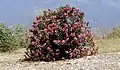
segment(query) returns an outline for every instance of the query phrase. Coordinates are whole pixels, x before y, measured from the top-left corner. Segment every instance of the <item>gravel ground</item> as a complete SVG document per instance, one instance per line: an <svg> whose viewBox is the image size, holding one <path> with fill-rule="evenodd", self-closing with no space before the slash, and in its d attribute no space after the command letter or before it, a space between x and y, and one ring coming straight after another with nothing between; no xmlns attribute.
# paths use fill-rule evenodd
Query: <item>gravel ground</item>
<svg viewBox="0 0 120 70"><path fill-rule="evenodd" d="M120 54L119 52L115 53L109 53L101 54L94 56L90 56L78 59L61 61L51 62L29 62L31 61L27 62L21 62L20 59L23 59L23 55L21 54L24 54L20 52L17 52L9 54L7 53L0 53L0 70L120 70Z"/></svg>

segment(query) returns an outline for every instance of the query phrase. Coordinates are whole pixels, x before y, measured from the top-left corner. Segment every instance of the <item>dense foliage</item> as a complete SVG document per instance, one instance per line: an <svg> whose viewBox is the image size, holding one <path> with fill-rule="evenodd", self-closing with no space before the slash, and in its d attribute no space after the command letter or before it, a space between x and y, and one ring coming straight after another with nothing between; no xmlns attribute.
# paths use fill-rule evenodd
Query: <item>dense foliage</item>
<svg viewBox="0 0 120 70"><path fill-rule="evenodd" d="M0 52L3 52L12 51L21 47L25 47L27 45L24 38L25 36L26 33L27 35L26 29L25 29L22 27L18 25L15 26L11 28L6 27L4 24L5 23L0 23Z"/></svg>
<svg viewBox="0 0 120 70"><path fill-rule="evenodd" d="M93 41L93 37L92 36L90 27L88 26L90 22L84 21L83 16L84 18L84 13L80 11L74 7L71 7L68 5L57 8L55 11L53 11L49 9L46 11L44 11L42 15L37 16L35 21L32 23L32 27L30 29L30 33L31 33L28 39L29 41L29 46L27 47L26 58L30 58L32 60L41 60L48 61L57 60L66 59L79 58L84 56L91 55L95 54L97 50L95 49L95 45Z"/></svg>

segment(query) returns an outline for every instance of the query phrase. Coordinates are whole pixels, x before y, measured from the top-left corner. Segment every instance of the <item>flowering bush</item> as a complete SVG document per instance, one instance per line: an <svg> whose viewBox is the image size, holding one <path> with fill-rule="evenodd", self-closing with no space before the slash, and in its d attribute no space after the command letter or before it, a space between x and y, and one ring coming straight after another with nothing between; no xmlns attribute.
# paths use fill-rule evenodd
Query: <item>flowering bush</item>
<svg viewBox="0 0 120 70"><path fill-rule="evenodd" d="M66 59L79 58L87 55L91 55L95 53L96 53L95 45L93 41L93 37L92 36L90 27L88 26L90 22L84 21L83 16L84 18L84 13L80 11L74 7L70 7L69 5L65 5L67 6L63 6L56 9L58 10L53 11L49 9L48 10L43 12L43 15L38 16L34 22L32 24L32 28L30 28L30 31L31 33L28 39L30 44L29 45L27 49L26 56L26 58L29 58L33 60L41 60L48 61L57 60Z"/></svg>

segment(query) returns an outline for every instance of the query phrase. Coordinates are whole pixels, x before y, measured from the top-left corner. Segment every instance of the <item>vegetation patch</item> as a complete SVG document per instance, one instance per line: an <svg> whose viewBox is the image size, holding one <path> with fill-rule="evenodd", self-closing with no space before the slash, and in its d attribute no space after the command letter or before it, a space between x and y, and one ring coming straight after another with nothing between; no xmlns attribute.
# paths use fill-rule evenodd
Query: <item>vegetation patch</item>
<svg viewBox="0 0 120 70"><path fill-rule="evenodd" d="M4 24L5 23L0 23L0 52L8 52L9 50L9 52L19 48L26 47L27 43L26 44L24 37L25 39L26 33L27 35L26 28L25 30L22 26L18 25L15 26L11 28L6 27Z"/></svg>

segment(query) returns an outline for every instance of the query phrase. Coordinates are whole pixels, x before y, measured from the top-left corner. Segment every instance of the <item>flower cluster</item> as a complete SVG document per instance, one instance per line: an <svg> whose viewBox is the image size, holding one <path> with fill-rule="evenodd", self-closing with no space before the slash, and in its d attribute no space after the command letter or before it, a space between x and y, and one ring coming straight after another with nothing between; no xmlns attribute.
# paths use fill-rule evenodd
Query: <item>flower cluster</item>
<svg viewBox="0 0 120 70"><path fill-rule="evenodd" d="M30 35L29 39L30 43L27 49L26 55L28 55L25 57L28 57L33 60L42 60L46 61L57 60L64 59L79 58L87 55L91 55L95 53L92 52L95 51L95 45L93 41L93 37L92 36L90 27L88 26L90 22L84 21L83 16L84 18L84 13L80 11L74 7L71 7L68 5L65 6L59 7L57 10L53 11L49 9L48 10L43 12L43 15L38 16L34 22L32 24L32 29L31 27L29 31L30 31L32 35Z"/></svg>

